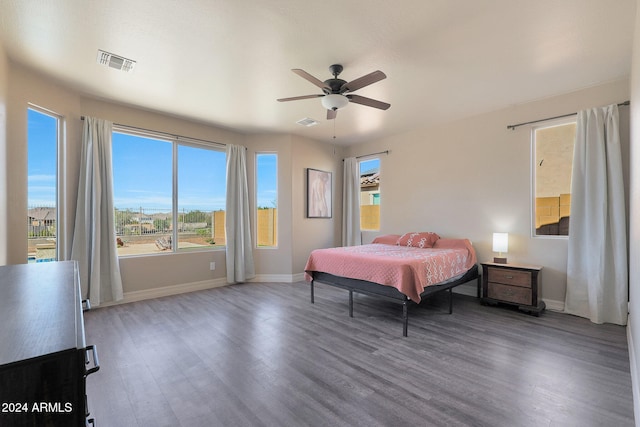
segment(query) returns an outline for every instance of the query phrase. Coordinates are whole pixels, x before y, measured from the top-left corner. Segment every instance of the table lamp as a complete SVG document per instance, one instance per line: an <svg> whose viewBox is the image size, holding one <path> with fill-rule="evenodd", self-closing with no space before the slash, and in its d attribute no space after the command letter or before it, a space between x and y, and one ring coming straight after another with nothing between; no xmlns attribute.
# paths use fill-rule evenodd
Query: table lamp
<svg viewBox="0 0 640 427"><path fill-rule="evenodd" d="M493 252L498 252L499 256L494 258L494 262L496 263L507 264L507 258L502 256L502 252L507 253L508 251L508 233L493 233Z"/></svg>

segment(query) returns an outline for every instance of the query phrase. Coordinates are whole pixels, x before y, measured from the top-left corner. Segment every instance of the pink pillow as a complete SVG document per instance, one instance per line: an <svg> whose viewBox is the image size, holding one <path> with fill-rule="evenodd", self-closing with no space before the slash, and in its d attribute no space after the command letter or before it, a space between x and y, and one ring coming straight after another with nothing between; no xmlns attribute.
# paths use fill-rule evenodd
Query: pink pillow
<svg viewBox="0 0 640 427"><path fill-rule="evenodd" d="M371 242L374 243L385 244L392 245L396 245L397 242L400 237L400 235L394 234L387 234L389 235L384 235L378 236Z"/></svg>
<svg viewBox="0 0 640 427"><path fill-rule="evenodd" d="M467 244L468 240L466 239L445 238L441 238L434 243L433 248L438 249L451 249L464 248L468 246Z"/></svg>
<svg viewBox="0 0 640 427"><path fill-rule="evenodd" d="M400 246L416 247L421 248L429 248L433 247L434 243L441 237L435 233L431 232L410 232L403 235L397 240L396 244Z"/></svg>
<svg viewBox="0 0 640 427"><path fill-rule="evenodd" d="M446 238L437 240L433 246L434 249L467 249L470 255L468 259L468 263L469 269L473 264L477 263L477 259L475 251L471 243L468 239L448 239Z"/></svg>

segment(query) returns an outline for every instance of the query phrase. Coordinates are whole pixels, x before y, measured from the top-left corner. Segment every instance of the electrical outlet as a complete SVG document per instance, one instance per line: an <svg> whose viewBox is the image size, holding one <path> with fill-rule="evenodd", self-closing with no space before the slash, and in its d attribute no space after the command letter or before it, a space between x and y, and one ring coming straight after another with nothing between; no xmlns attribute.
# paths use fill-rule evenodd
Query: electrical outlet
<svg viewBox="0 0 640 427"><path fill-rule="evenodd" d="M214 271L216 267L215 262L210 262L210 270L213 271Z"/></svg>

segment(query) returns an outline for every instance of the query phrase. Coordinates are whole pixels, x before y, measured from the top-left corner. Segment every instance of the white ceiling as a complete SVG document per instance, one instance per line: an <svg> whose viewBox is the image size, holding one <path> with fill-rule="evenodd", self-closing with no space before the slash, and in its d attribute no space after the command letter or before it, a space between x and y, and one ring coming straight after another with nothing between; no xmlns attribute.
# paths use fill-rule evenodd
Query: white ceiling
<svg viewBox="0 0 640 427"><path fill-rule="evenodd" d="M298 67L323 80L331 77L327 67L337 62L345 67L340 77L348 81L379 69L388 77L355 93L392 104L387 112L352 103L339 113L335 124L336 144L352 144L566 92L629 76L636 0L401 0L335 0L313 1L287 0L0 0L0 39L10 59L44 73L91 96L184 117L245 132L286 132L332 143L334 127L318 99L278 103L277 98L321 93L320 89L290 71ZM138 61L133 73L127 74L96 64L98 48ZM307 116L321 122L310 129L294 123Z"/></svg>

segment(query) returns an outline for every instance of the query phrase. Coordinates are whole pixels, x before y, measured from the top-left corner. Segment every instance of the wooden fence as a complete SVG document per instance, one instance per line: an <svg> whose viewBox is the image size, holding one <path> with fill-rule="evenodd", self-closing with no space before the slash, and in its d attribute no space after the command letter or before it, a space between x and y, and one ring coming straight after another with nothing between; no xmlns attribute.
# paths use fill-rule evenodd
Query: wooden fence
<svg viewBox="0 0 640 427"><path fill-rule="evenodd" d="M259 209L257 212L257 246L277 246L277 208L268 208L266 209ZM225 211L215 211L213 217L214 239L217 245L226 245L225 234Z"/></svg>

